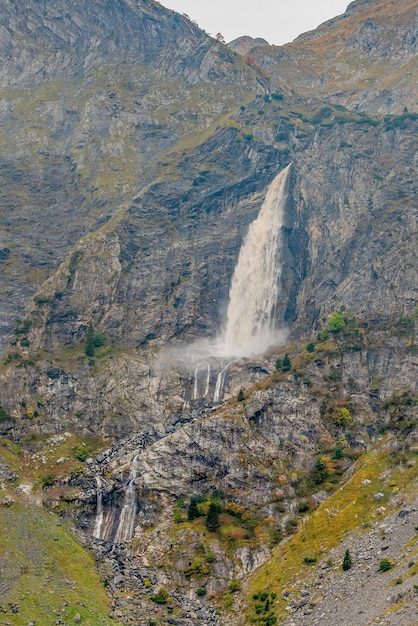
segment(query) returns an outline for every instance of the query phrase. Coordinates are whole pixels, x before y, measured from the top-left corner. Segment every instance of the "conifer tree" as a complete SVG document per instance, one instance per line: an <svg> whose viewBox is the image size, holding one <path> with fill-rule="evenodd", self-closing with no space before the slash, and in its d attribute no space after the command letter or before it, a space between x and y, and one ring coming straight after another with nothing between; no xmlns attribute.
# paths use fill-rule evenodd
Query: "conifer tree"
<svg viewBox="0 0 418 626"><path fill-rule="evenodd" d="M342 569L345 571L351 569L352 565L352 561L350 553L348 549L345 552L342 564Z"/></svg>
<svg viewBox="0 0 418 626"><path fill-rule="evenodd" d="M197 507L199 500L200 499L194 496L190 500L190 502L187 511L187 519L188 521L192 521L197 518L200 517L200 514Z"/></svg>
<svg viewBox="0 0 418 626"><path fill-rule="evenodd" d="M288 353L286 353L283 359L282 366L282 370L285 371L289 371L291 368L291 361L289 356Z"/></svg>
<svg viewBox="0 0 418 626"><path fill-rule="evenodd" d="M218 529L220 524L219 521L219 517L218 506L215 502L211 502L208 509L206 517L206 522L205 520L206 528L211 532L216 532Z"/></svg>

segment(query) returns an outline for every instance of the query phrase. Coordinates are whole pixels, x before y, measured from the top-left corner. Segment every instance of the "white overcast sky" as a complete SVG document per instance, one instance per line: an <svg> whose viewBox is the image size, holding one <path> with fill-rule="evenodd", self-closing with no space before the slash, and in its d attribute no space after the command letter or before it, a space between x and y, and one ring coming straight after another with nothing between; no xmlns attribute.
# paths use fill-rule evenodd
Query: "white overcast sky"
<svg viewBox="0 0 418 626"><path fill-rule="evenodd" d="M262 37L272 44L279 45L291 41L300 34L313 29L323 22L344 12L351 0L176 0L160 0L161 4L180 13L185 13L203 29L213 36L221 31L227 42L243 35L249 35L253 37Z"/></svg>

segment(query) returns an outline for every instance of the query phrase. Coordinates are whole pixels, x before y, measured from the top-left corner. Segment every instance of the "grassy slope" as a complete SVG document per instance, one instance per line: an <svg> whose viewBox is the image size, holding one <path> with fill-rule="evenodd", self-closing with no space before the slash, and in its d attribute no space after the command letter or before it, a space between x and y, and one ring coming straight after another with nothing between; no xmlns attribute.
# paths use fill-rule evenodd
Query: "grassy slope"
<svg viewBox="0 0 418 626"><path fill-rule="evenodd" d="M74 447L81 442L71 435L47 442L42 451L29 455L22 455L19 447L2 440L0 448L0 458L20 477L13 481L5 481L0 488L0 623L26 626L32 620L44 626L55 624L57 619L72 622L76 613L80 614L83 624L94 626L116 623L109 618L109 600L103 583L99 578L93 556L77 541L68 524L52 513L44 509L41 504L44 495L39 484L48 475L52 481L80 468L81 464L74 456ZM16 488L18 483L32 486L32 490L26 494ZM56 499L69 489L57 487ZM90 451L97 447L97 442L88 442ZM65 456L67 461L57 464L56 460ZM8 504L7 495L12 498L13 502Z"/></svg>
<svg viewBox="0 0 418 626"><path fill-rule="evenodd" d="M375 449L365 454L357 461L355 473L322 505L311 515L297 533L281 544L267 563L256 571L249 581L247 589L246 612L246 623L250 623L255 616L253 595L265 592L276 593L277 597L272 607L279 623L288 615L285 608L288 603L286 592L290 590L297 595L297 591L313 574L318 565L307 566L304 558L316 559L318 563L351 532L362 527L367 527L375 517L377 508L385 506L387 515L396 509L397 501L394 496L400 492L406 498L416 490L418 478L418 466L399 464L399 459L388 451L386 439ZM408 460L416 460L417 450L408 453ZM384 498L378 501L372 497L378 492L384 493ZM389 471L390 481L385 480ZM363 484L366 479L371 483Z"/></svg>
<svg viewBox="0 0 418 626"><path fill-rule="evenodd" d="M67 527L60 522L56 516L34 505L15 502L9 507L0 507L1 582L5 583L1 602L2 616L17 626L26 626L30 620L43 625L55 624L57 619L73 621L75 614L80 614L83 624L94 625L115 623L108 618L109 602L104 586L100 581L93 558L76 540Z"/></svg>

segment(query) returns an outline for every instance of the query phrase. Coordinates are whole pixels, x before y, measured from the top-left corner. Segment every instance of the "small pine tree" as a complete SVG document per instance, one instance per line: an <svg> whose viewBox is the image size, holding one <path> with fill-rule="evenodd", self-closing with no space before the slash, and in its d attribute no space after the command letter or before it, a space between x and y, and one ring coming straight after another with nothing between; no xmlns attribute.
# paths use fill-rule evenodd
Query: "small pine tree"
<svg viewBox="0 0 418 626"><path fill-rule="evenodd" d="M282 370L285 371L289 371L291 368L291 361L289 355L286 353L283 359L282 366Z"/></svg>
<svg viewBox="0 0 418 626"><path fill-rule="evenodd" d="M342 564L342 569L345 571L351 569L352 565L352 561L350 553L348 549L345 552Z"/></svg>
<svg viewBox="0 0 418 626"><path fill-rule="evenodd" d="M93 340L94 347L98 348L104 346L105 342L105 338L104 335L102 331L97 331L99 332L95 333Z"/></svg>
<svg viewBox="0 0 418 626"><path fill-rule="evenodd" d="M216 532L220 526L219 517L219 509L216 503L211 502L207 512L205 524L207 529L211 532Z"/></svg>
<svg viewBox="0 0 418 626"><path fill-rule="evenodd" d="M241 388L238 393L237 398L238 401L241 402L245 400L245 397L244 390Z"/></svg>
<svg viewBox="0 0 418 626"><path fill-rule="evenodd" d="M190 502L187 511L187 519L188 521L192 521L197 518L201 516L198 510L198 506L197 506L200 501L201 500L197 497L195 496L190 499Z"/></svg>
<svg viewBox="0 0 418 626"><path fill-rule="evenodd" d="M276 368L277 370L281 370L282 366L282 360L281 358L277 358L276 363Z"/></svg>

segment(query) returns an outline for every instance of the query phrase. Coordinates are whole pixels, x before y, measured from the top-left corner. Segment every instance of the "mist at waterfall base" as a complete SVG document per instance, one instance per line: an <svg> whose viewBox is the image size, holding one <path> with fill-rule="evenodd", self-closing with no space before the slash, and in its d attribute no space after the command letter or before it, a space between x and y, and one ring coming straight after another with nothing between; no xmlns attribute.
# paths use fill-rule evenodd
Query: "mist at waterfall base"
<svg viewBox="0 0 418 626"><path fill-rule="evenodd" d="M231 360L263 354L271 347L285 344L288 332L284 325L277 325L277 304L280 297L280 282L282 262L281 251L283 218L288 190L289 165L276 176L270 185L257 217L251 224L241 248L230 286L228 305L223 329L215 339L198 339L188 346L172 351L172 358L192 367L213 360Z"/></svg>

